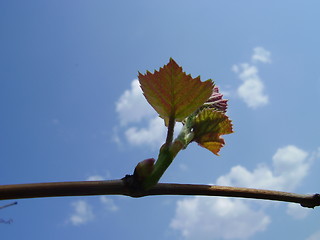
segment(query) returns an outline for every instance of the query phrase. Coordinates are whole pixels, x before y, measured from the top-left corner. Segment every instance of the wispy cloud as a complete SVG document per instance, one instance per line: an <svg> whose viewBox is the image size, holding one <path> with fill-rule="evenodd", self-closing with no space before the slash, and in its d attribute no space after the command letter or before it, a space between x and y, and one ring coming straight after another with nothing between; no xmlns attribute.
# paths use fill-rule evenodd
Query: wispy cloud
<svg viewBox="0 0 320 240"><path fill-rule="evenodd" d="M244 239L265 230L271 221L271 217L264 212L264 206L255 201L247 201L239 199L221 198L193 197L183 199L178 201L175 215L171 222L170 227L176 230L180 231L181 235L186 239ZM259 165L252 171L248 170L244 167L239 165L232 168L229 173L220 177L216 180L217 185L224 185L244 187L263 188L290 191L295 189L307 175L312 163L312 155L293 145L289 145L277 150L272 159L272 167L265 165ZM304 216L305 212L298 210L290 204L286 213L297 218Z"/></svg>
<svg viewBox="0 0 320 240"><path fill-rule="evenodd" d="M105 210L109 211L114 212L119 210L119 207L117 206L112 198L105 196L100 196L99 199L100 201L103 205ZM100 175L92 175L87 178L87 181L101 181L106 179L106 177L104 177ZM110 175L111 174L107 173L108 177L107 178L109 177Z"/></svg>
<svg viewBox="0 0 320 240"><path fill-rule="evenodd" d="M307 238L306 240L319 240L320 238L320 231L318 231L316 232Z"/></svg>
<svg viewBox="0 0 320 240"><path fill-rule="evenodd" d="M60 120L58 118L55 118L51 119L51 124L54 125L59 125L60 124Z"/></svg>
<svg viewBox="0 0 320 240"><path fill-rule="evenodd" d="M91 175L93 176L89 176L87 179L87 181L101 181L105 179L103 176L99 175Z"/></svg>
<svg viewBox="0 0 320 240"><path fill-rule="evenodd" d="M271 52L268 51L262 47L255 47L253 50L254 52L251 58L253 62L272 63L271 62Z"/></svg>
<svg viewBox="0 0 320 240"><path fill-rule="evenodd" d="M288 204L288 205L286 213L292 217L292 218L297 219L303 219L307 217L313 209L308 208L304 208L299 205L299 204L292 203Z"/></svg>
<svg viewBox="0 0 320 240"><path fill-rule="evenodd" d="M78 200L71 203L72 208L72 212L66 221L67 224L71 224L75 226L78 226L86 224L92 221L96 218L96 216L95 212L94 212L91 204L84 200ZM111 197L103 196L101 196L98 198L101 205L99 207L105 211L101 211L98 215L105 212L117 212L119 209L119 207L114 201Z"/></svg>
<svg viewBox="0 0 320 240"><path fill-rule="evenodd" d="M101 202L104 206L107 211L109 211L114 212L119 210L119 207L117 206L112 198L104 196L101 196L100 199Z"/></svg>
<svg viewBox="0 0 320 240"><path fill-rule="evenodd" d="M257 66L253 64L249 63L243 63L237 64L232 66L232 71L236 73L237 75L243 82L238 88L237 91L238 96L247 104L247 106L254 109L260 107L267 105L269 102L269 98L265 91L265 87L263 81L259 75L259 71ZM271 63L271 53L263 48L261 47L256 47L253 54L251 58L253 63L261 62L264 63Z"/></svg>
<svg viewBox="0 0 320 240"><path fill-rule="evenodd" d="M69 218L67 222L71 223L73 225L77 226L82 225L91 221L94 219L94 216L91 205L85 201L83 200L77 200L79 201L72 202L73 212Z"/></svg>
<svg viewBox="0 0 320 240"><path fill-rule="evenodd" d="M107 170L105 170L103 175L98 174L90 175L86 178L86 181L100 181L108 179L112 178L111 177L111 173Z"/></svg>

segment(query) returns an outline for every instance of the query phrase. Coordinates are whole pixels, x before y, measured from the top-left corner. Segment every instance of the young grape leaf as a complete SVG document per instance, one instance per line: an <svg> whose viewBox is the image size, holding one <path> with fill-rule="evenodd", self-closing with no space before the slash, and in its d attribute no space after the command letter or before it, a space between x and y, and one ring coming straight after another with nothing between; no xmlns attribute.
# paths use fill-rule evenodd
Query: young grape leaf
<svg viewBox="0 0 320 240"><path fill-rule="evenodd" d="M193 130L194 134L193 142L194 140L201 146L208 149L215 154L219 155L218 153L225 143L223 138L219 137L224 134L228 134L233 133L231 120L222 112L213 110L209 108L202 109L202 111L198 113L194 120Z"/></svg>
<svg viewBox="0 0 320 240"><path fill-rule="evenodd" d="M139 81L145 97L150 104L165 121L167 126L170 118L176 121L183 121L188 116L198 109L202 105L204 104L211 95L213 90L213 83L210 79L204 82L200 82L200 77L194 78L182 71L182 69L171 57L168 64L153 73L148 72L144 75L139 72Z"/></svg>
<svg viewBox="0 0 320 240"><path fill-rule="evenodd" d="M228 105L228 101L227 99L223 99L223 93L222 95L219 91L219 88L216 86L214 86L212 95L210 97L204 104L202 108L210 108L214 110L220 111L225 113L227 110Z"/></svg>

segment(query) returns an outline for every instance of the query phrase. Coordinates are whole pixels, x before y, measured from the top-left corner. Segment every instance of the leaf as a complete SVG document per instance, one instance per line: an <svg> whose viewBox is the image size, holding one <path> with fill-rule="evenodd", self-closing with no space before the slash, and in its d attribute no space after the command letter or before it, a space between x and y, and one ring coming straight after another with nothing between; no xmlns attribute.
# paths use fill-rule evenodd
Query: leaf
<svg viewBox="0 0 320 240"><path fill-rule="evenodd" d="M211 95L209 99L204 103L203 108L211 108L215 110L220 111L225 113L227 110L228 105L228 101L227 99L223 99L223 93L222 95L219 91L219 88L216 86L214 86L212 95Z"/></svg>
<svg viewBox="0 0 320 240"><path fill-rule="evenodd" d="M200 82L200 77L194 78L182 71L182 69L171 57L168 64L153 73L148 72L144 75L139 72L138 78L145 97L152 107L156 110L160 117L164 119L167 126L170 118L176 121L183 121L188 116L197 110L211 96L213 89L213 83L210 79L204 82Z"/></svg>
<svg viewBox="0 0 320 240"><path fill-rule="evenodd" d="M205 108L195 117L194 122L193 131L195 135L193 141L195 141L201 146L206 148L212 152L217 155L221 148L224 146L225 142L221 135L228 134L233 132L231 120L222 112L218 111L214 111L211 109Z"/></svg>

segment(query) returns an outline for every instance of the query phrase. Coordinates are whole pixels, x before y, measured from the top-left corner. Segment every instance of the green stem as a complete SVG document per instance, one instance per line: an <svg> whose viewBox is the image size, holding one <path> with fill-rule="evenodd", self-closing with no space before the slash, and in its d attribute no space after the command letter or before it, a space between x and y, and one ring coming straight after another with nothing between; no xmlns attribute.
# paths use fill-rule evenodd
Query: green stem
<svg viewBox="0 0 320 240"><path fill-rule="evenodd" d="M193 134L189 122L184 125L178 137L172 142L173 137L173 133L174 121L169 121L168 127L168 131L166 143L161 147L159 153L158 158L155 164L152 173L144 180L143 187L146 191L156 185L164 173L170 165L178 153L180 151L186 147L193 139Z"/></svg>
<svg viewBox="0 0 320 240"><path fill-rule="evenodd" d="M174 117L170 117L169 119L168 128L167 134L166 141L165 143L168 148L171 144L173 140L173 136L174 132L175 121Z"/></svg>
<svg viewBox="0 0 320 240"><path fill-rule="evenodd" d="M159 153L158 158L154 166L154 168L152 172L144 181L143 187L145 190L149 189L158 183L158 182L163 174L170 165L174 158L171 153L170 150L171 145L172 145L174 130L175 123L175 119L172 117L169 118L167 135L165 144L161 147Z"/></svg>
<svg viewBox="0 0 320 240"><path fill-rule="evenodd" d="M151 188L158 183L163 174L170 165L174 158L170 151L170 149L165 143L161 148L159 153L158 158L154 166L154 168L152 172L145 180L143 186L144 189L147 190Z"/></svg>

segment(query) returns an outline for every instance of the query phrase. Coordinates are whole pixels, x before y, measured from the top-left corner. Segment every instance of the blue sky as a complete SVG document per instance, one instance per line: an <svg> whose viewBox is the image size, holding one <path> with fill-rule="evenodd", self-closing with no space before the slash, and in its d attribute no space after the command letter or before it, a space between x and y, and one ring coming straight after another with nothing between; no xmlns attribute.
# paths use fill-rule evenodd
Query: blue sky
<svg viewBox="0 0 320 240"><path fill-rule="evenodd" d="M136 80L138 72L152 71L166 64L171 56L193 77L200 75L202 80L212 78L230 101L228 114L233 121L235 133L225 137L227 143L218 157L193 143L179 154L161 180L166 182L215 184L273 189L305 193L319 193L320 185L318 179L320 168L319 119L320 88L319 51L320 35L318 29L320 3L315 1L166 1L0 1L0 184L106 179L120 178L132 172L136 164L143 159L157 156L157 150L166 137L163 122L146 103ZM320 239L319 209L307 210L291 204L239 199L172 196L159 196L136 199L120 196L95 196L19 200L18 205L0 210L0 218L14 221L10 224L0 224L1 236L5 239L80 239L125 239L243 239L260 240L277 238L312 240ZM1 205L12 202L2 200Z"/></svg>

